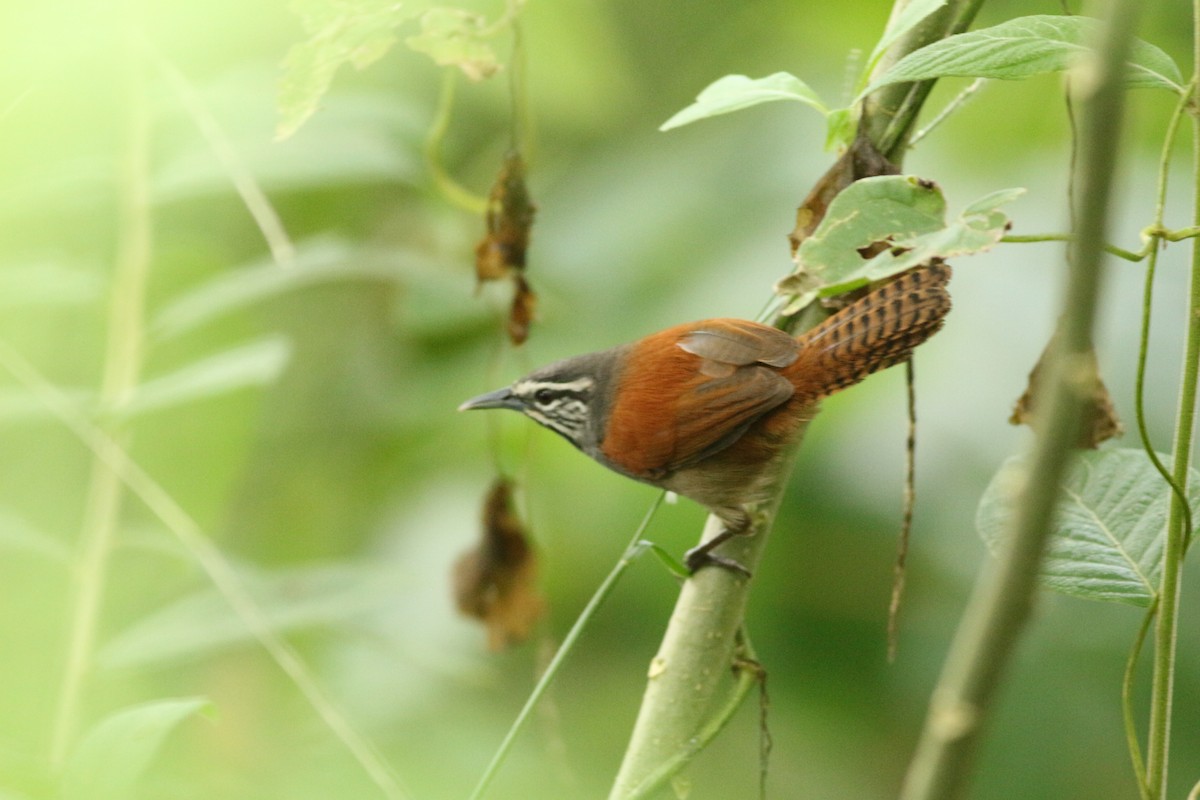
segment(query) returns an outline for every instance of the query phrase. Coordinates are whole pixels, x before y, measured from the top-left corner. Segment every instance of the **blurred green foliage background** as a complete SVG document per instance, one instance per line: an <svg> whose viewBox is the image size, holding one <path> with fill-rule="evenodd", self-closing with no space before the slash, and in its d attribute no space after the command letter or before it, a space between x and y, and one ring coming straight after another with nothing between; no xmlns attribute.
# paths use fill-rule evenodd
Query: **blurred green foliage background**
<svg viewBox="0 0 1200 800"><path fill-rule="evenodd" d="M471 253L484 228L435 192L421 156L442 74L426 57L398 47L366 71L342 70L317 114L288 141L273 141L280 62L304 32L284 1L145 4L135 12L150 48L131 54L126 15L103 3L53 2L0 6L0 340L60 389L81 414L124 432L131 454L222 550L354 725L372 739L415 798L463 798L475 782L554 646L615 560L655 493L583 459L564 442L513 415L498 421L500 462L517 476L550 610L534 641L499 655L487 652L482 630L453 613L449 567L478 534L480 502L495 469L486 420L455 413L458 402L548 360L617 343L692 317L756 315L790 265L786 240L796 206L830 161L816 114L784 104L754 109L664 134L656 127L721 74L793 71L830 98L845 90L848 51L872 46L890 8L883 0L838 3L712 0L701 4L530 0L522 16L529 107L537 128L529 182L539 208L528 272L542 304L529 345L514 354L502 342L503 292L475 292ZM974 503L997 465L1027 441L1005 419L1053 324L1064 257L1059 246L1007 245L955 265L955 313L918 359L918 508L898 661L887 664L885 625L903 478L904 382L896 369L830 401L808 435L751 602L748 625L770 677L771 798L894 797L958 614L987 554L973 530ZM182 723L147 776L144 798L372 798L380 792L219 596L192 556L138 499L123 491L77 729L131 704L167 697L208 696L216 714ZM6 368L0 379L0 798L54 797L53 741L94 455ZM1135 796L1120 720L1120 675L1141 611L1043 594L981 754L971 796L980 800ZM586 635L496 782L493 798L603 797L619 762L647 672L678 588L649 558L633 569ZM1068 130L1058 78L992 85L910 154L906 169L942 184L953 210L996 188L1029 187L1009 211L1019 233L1065 230ZM116 418L98 403L130 134L128 62L145 56L152 260L139 329L146 345L134 392ZM448 168L464 184L484 194L509 143L509 94L504 76L462 86L443 150ZM1168 447L1181 340L1187 247L1169 247L1159 281L1148 398L1150 430L1161 450ZM1136 92L1114 240L1131 248L1151 213L1154 162L1172 98ZM1131 418L1141 268L1115 263L1101 323L1102 364L1120 412ZM752 702L687 773L693 799L757 796L757 709ZM1191 592L1185 592L1172 769L1176 797L1200 777L1200 640ZM220 148L232 152L270 199L295 247L295 265L277 267L234 185ZM1186 4L1157 3L1141 33L1187 65ZM660 512L649 536L676 553L695 543L703 513L686 501ZM978 25L1059 9L1055 3L988 2ZM1188 224L1187 179L1174 181L1168 225ZM950 99L962 84L938 87L925 117Z"/></svg>

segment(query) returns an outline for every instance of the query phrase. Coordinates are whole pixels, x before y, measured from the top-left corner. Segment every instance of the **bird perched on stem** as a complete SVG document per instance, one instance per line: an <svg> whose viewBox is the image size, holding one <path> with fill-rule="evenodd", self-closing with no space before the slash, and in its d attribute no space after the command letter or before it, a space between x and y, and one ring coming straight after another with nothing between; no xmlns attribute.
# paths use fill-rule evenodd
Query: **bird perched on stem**
<svg viewBox="0 0 1200 800"><path fill-rule="evenodd" d="M753 532L750 508L766 497L788 446L804 422L811 420L821 400L877 371L907 360L915 348L940 329L951 304L947 289L951 268L940 264L907 271L835 313L797 338L767 325L739 319L717 318L675 326L630 343L552 363L516 381L510 386L466 401L459 410L498 408L514 409L561 435L586 454L620 474L689 497L705 506L724 523L720 533L687 553L686 564L693 571L711 563L746 572L738 563L711 552L731 536Z"/></svg>

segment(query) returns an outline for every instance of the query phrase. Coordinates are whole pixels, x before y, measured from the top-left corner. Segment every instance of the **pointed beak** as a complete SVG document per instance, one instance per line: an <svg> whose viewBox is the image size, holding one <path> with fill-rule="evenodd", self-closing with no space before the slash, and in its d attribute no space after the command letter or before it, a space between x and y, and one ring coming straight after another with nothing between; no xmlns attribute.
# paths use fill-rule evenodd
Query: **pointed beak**
<svg viewBox="0 0 1200 800"><path fill-rule="evenodd" d="M458 407L459 411L478 409L505 408L519 411L523 408L523 404L517 396L513 394L510 388L506 387L473 398L463 403Z"/></svg>

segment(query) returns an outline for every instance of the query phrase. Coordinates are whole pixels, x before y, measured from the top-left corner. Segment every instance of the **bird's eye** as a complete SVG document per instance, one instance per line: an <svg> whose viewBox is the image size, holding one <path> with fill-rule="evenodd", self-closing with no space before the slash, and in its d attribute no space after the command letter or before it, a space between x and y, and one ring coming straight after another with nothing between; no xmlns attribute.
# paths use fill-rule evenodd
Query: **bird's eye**
<svg viewBox="0 0 1200 800"><path fill-rule="evenodd" d="M533 397L535 402L540 405L548 405L554 400L554 392L545 388L543 388L536 391Z"/></svg>

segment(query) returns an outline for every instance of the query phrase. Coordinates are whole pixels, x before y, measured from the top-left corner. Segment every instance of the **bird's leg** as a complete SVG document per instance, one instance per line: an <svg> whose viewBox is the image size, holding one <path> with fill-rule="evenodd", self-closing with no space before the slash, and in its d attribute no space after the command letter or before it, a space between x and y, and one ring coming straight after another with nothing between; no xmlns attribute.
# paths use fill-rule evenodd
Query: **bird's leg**
<svg viewBox="0 0 1200 800"><path fill-rule="evenodd" d="M713 553L714 549L735 536L744 535L753 535L755 528L751 512L745 506L711 509L722 522L722 529L717 535L686 552L685 557L685 565L693 574L702 567L711 565L725 568L750 578L752 573L743 565L734 559Z"/></svg>

